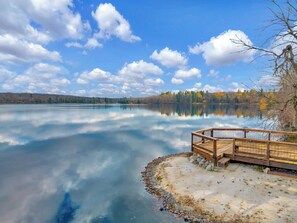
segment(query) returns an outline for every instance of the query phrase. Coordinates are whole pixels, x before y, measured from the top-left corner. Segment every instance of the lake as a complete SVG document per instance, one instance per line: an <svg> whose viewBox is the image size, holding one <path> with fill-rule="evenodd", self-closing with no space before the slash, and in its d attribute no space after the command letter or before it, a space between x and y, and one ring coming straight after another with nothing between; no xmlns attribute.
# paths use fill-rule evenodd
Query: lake
<svg viewBox="0 0 297 223"><path fill-rule="evenodd" d="M255 108L244 106L228 106L224 105L216 106L141 106L54 104L50 105L0 105L0 222L23 223L56 223L81 222L90 223L137 222L141 223L164 222L184 222L171 214L159 210L161 204L152 196L146 192L140 174L148 162L157 157L163 155L190 151L191 131L211 127L260 127L263 123L263 113Z"/></svg>

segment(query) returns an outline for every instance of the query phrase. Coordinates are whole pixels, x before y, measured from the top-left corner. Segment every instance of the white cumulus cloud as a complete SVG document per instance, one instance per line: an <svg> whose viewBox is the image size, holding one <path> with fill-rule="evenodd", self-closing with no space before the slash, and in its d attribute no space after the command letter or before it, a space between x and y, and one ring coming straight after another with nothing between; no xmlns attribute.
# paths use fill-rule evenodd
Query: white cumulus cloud
<svg viewBox="0 0 297 223"><path fill-rule="evenodd" d="M85 48L90 49L94 49L98 47L102 47L103 45L99 42L98 41L96 38L89 38L86 43L85 46Z"/></svg>
<svg viewBox="0 0 297 223"><path fill-rule="evenodd" d="M203 89L201 89L202 83L198 82L196 83L195 83L194 87L190 89L186 89L189 91L199 91Z"/></svg>
<svg viewBox="0 0 297 223"><path fill-rule="evenodd" d="M157 50L154 51L150 57L152 59L157 61L164 66L169 67L182 67L188 64L188 59L183 55L179 52L175 50L172 50L167 47L163 49L159 52L159 54Z"/></svg>
<svg viewBox="0 0 297 223"><path fill-rule="evenodd" d="M12 77L16 76L16 73L7 69L3 67L0 67L0 82L3 82L7 79L14 78Z"/></svg>
<svg viewBox="0 0 297 223"><path fill-rule="evenodd" d="M202 88L203 91L214 92L223 92L224 91L222 87L218 86L214 86L207 84Z"/></svg>
<svg viewBox="0 0 297 223"><path fill-rule="evenodd" d="M77 42L68 42L64 45L67 47L71 47L82 48L85 47L81 44Z"/></svg>
<svg viewBox="0 0 297 223"><path fill-rule="evenodd" d="M75 40L82 39L89 28L89 22L83 22L79 13L74 11L74 5L72 0L52 0L48 1L36 0L25 1L15 0L8 1L0 1L0 59L2 63L31 62L40 62L43 60L50 60L57 61L61 60L59 52L47 50L45 45L52 41L66 39L73 39Z"/></svg>
<svg viewBox="0 0 297 223"><path fill-rule="evenodd" d="M95 80L96 81L104 81L108 80L111 75L111 73L105 71L98 68L96 68L89 72L86 72L86 71L79 75L79 77L77 79L77 83L82 85L87 84L91 81Z"/></svg>
<svg viewBox="0 0 297 223"><path fill-rule="evenodd" d="M206 76L214 77L218 77L219 71L217 71L213 69L212 69L208 72L210 73Z"/></svg>
<svg viewBox="0 0 297 223"><path fill-rule="evenodd" d="M18 38L23 38L29 41L42 43L46 43L52 40L64 38L77 39L82 38L85 27L85 25L82 21L79 13L74 12L72 0L53 0L49 1L35 0L28 1L10 0L9 2L3 1L0 2L0 30L4 33L9 33ZM38 26L33 26L32 23L38 24Z"/></svg>
<svg viewBox="0 0 297 223"><path fill-rule="evenodd" d="M218 86L214 86L207 84L202 87L202 83L198 82L196 83L195 83L194 87L190 89L186 89L189 91L201 91L216 92L220 92L224 91L222 87Z"/></svg>
<svg viewBox="0 0 297 223"><path fill-rule="evenodd" d="M62 61L61 60L60 54L56 51L50 51L44 48L42 45L34 43L19 39L13 36L8 34L3 34L5 35L0 35L0 60L2 60L2 63L19 62L28 62L44 60L58 61Z"/></svg>
<svg viewBox="0 0 297 223"><path fill-rule="evenodd" d="M150 79L145 79L144 81L145 85L154 86L160 86L164 84L164 81L162 79L158 78L157 79L149 78Z"/></svg>
<svg viewBox="0 0 297 223"><path fill-rule="evenodd" d="M29 68L22 74L17 75L5 81L2 86L2 89L6 91L23 92L46 93L64 93L66 92L64 88L70 84L70 81L64 77L59 76L64 73L66 69L56 66L45 63L38 63Z"/></svg>
<svg viewBox="0 0 297 223"><path fill-rule="evenodd" d="M83 33L85 25L82 22L80 14L73 11L73 4L72 0L52 0L48 1L36 0L31 0L32 5L28 4L26 8L24 9L30 19L40 24L43 29L48 31L52 37L57 39L64 38L79 39L83 37Z"/></svg>
<svg viewBox="0 0 297 223"><path fill-rule="evenodd" d="M202 53L202 57L203 57L207 65L221 66L234 64L238 62L250 62L253 58L255 51L251 50L247 51L245 47L239 44L234 43L233 40L237 40L240 39L248 44L252 45L251 41L245 33L239 30L228 30L228 31L221 33L219 36L213 37L208 41L201 44L198 44L193 47L189 47L189 52L193 54L198 54Z"/></svg>
<svg viewBox="0 0 297 223"><path fill-rule="evenodd" d="M185 82L181 79L175 78L174 77L171 79L171 83L174 84L179 85L184 83Z"/></svg>
<svg viewBox="0 0 297 223"><path fill-rule="evenodd" d="M256 84L256 87L260 87L266 89L274 89L278 87L279 85L280 80L279 77L274 76L270 75L265 75L261 77L260 78L255 84Z"/></svg>
<svg viewBox="0 0 297 223"><path fill-rule="evenodd" d="M231 85L233 88L234 89L228 89L231 91L235 91L235 92L239 91L243 91L247 88L242 84L237 82L232 82Z"/></svg>
<svg viewBox="0 0 297 223"><path fill-rule="evenodd" d="M99 48L103 47L103 44L99 42L97 38L93 37L87 40L85 44L82 44L78 42L68 42L64 45L67 47L71 47L87 49L92 49Z"/></svg>
<svg viewBox="0 0 297 223"><path fill-rule="evenodd" d="M131 63L127 64L125 64L119 72L119 74L120 76L128 78L128 77L133 78L142 78L147 75L150 74L160 75L163 74L163 71L156 65L152 63L148 63L142 60L138 61L135 61Z"/></svg>
<svg viewBox="0 0 297 223"><path fill-rule="evenodd" d="M97 37L103 37L108 38L112 36L115 36L120 39L124 41L130 42L141 41L140 37L133 35L131 29L129 22L121 15L111 3L105 3L99 5L95 12L92 12L92 16L97 22L100 32Z"/></svg>
<svg viewBox="0 0 297 223"><path fill-rule="evenodd" d="M82 72L81 74L75 74L76 78L76 83L80 85L80 90L85 90L86 95L109 96L115 96L119 97L128 96L151 95L160 93L159 87L163 85L164 81L160 78L153 78L152 75L160 75L164 73L159 67L152 63L148 63L142 60L138 61L134 61L130 63L126 63L116 74L112 74L109 72L96 68L89 72L89 71ZM84 91L80 91L81 94ZM79 92L75 92L76 94Z"/></svg>
<svg viewBox="0 0 297 223"><path fill-rule="evenodd" d="M199 69L195 68L190 68L192 69L186 70L181 69L176 71L174 77L180 79L198 78L201 78L201 71Z"/></svg>

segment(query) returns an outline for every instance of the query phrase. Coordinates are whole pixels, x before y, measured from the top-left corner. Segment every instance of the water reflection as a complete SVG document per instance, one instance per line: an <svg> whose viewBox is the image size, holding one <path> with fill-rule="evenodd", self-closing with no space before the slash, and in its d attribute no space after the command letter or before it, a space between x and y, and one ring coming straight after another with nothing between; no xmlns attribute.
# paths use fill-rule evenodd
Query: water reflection
<svg viewBox="0 0 297 223"><path fill-rule="evenodd" d="M24 223L55 222L140 222L144 223L153 222L176 222L175 218L170 214L158 211L158 206L154 205L155 201L144 189L141 181L140 174L147 162L158 156L190 150L190 132L197 129L215 126L240 127L246 126L255 127L261 124L261 119L234 115L219 115L204 108L204 115L185 116L193 113L193 109L188 111L182 109L168 114L163 108L140 106L57 105L6 105L0 107L0 212L0 222L20 222Z"/></svg>
<svg viewBox="0 0 297 223"><path fill-rule="evenodd" d="M64 198L60 206L56 215L56 222L59 223L68 223L74 220L75 214L77 210L78 208L79 210L79 206L72 203L71 196L67 191L64 195Z"/></svg>
<svg viewBox="0 0 297 223"><path fill-rule="evenodd" d="M162 114L170 116L172 115L185 116L202 116L215 115L220 116L225 115L241 117L246 117L253 118L257 117L261 118L267 115L267 111L263 110L260 110L258 105L246 105L242 104L238 105L216 104L212 104L208 105L204 104L190 105L183 105L165 104L160 105L150 105L144 107L150 110L159 112Z"/></svg>

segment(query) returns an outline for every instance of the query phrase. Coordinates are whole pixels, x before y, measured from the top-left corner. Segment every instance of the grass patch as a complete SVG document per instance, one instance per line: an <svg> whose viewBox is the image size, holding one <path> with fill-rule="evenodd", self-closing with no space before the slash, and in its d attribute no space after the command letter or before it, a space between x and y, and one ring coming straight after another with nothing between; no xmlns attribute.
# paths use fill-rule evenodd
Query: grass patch
<svg viewBox="0 0 297 223"><path fill-rule="evenodd" d="M157 181L161 183L163 178L162 177L158 175L156 179L157 179Z"/></svg>
<svg viewBox="0 0 297 223"><path fill-rule="evenodd" d="M265 166L254 165L253 168L255 170L259 172L263 172L265 168Z"/></svg>

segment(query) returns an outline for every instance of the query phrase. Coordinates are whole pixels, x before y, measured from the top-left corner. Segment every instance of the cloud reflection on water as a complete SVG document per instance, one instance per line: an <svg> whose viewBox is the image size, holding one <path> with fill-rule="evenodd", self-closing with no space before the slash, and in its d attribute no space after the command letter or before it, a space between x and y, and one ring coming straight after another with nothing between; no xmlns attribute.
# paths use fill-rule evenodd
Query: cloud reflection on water
<svg viewBox="0 0 297 223"><path fill-rule="evenodd" d="M149 161L156 157L171 153L189 151L190 132L194 130L224 123L230 126L258 125L258 119L237 118L233 116L211 116L207 119L200 117L184 117L176 115L169 116L163 115L157 112L144 109L122 109L116 106L105 109L83 106L25 105L2 106L0 121L1 125L0 132L0 164L0 222L55 222L56 213L65 193L71 194L73 202L80 205L73 222L91 222L99 219L106 219L111 222L130 222L131 218L136 218L135 222L172 222L173 217L159 212L153 208L151 196L146 193L140 180L140 172Z"/></svg>

